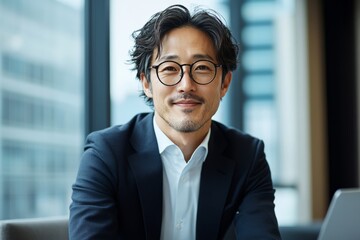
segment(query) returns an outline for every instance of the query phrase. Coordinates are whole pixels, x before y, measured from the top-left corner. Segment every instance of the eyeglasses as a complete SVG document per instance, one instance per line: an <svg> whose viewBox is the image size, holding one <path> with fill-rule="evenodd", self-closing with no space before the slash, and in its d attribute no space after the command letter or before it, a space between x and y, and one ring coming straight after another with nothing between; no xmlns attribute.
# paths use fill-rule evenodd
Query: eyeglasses
<svg viewBox="0 0 360 240"><path fill-rule="evenodd" d="M165 61L157 65L154 65L149 68L156 70L157 77L161 83L167 86L173 86L177 84L182 80L184 73L183 66L190 66L190 76L193 81L200 85L204 85L208 84L213 81L215 77L217 72L217 68L223 66L220 64L216 64L208 60L198 60L191 64L180 64L174 61Z"/></svg>

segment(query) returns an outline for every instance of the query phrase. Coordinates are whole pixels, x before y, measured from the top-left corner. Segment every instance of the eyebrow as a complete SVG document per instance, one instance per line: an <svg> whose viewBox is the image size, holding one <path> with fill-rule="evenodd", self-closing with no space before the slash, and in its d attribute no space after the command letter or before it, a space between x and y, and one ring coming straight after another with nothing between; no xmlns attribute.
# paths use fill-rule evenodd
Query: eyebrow
<svg viewBox="0 0 360 240"><path fill-rule="evenodd" d="M204 54L195 54L191 57L195 60L199 60L202 59L215 61L215 59L213 59L210 55ZM178 60L179 58L179 56L177 55L166 55L162 56L157 60L161 61Z"/></svg>

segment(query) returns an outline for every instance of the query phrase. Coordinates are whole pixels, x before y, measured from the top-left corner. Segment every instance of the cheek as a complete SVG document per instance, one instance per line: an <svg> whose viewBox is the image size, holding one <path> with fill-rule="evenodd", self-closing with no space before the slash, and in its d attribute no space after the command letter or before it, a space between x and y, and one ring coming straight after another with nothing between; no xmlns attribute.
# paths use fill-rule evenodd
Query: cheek
<svg viewBox="0 0 360 240"><path fill-rule="evenodd" d="M212 98L214 102L219 101L220 101L222 97L223 97L225 93L223 88L220 86L219 86L209 95L213 97Z"/></svg>
<svg viewBox="0 0 360 240"><path fill-rule="evenodd" d="M219 88L217 91L212 91L207 93L208 110L213 109L217 109L220 103L221 97L221 92Z"/></svg>
<svg viewBox="0 0 360 240"><path fill-rule="evenodd" d="M153 102L154 100L154 105L162 105L166 103L168 96L170 96L172 92L162 86L159 86L155 84L153 84L152 94Z"/></svg>

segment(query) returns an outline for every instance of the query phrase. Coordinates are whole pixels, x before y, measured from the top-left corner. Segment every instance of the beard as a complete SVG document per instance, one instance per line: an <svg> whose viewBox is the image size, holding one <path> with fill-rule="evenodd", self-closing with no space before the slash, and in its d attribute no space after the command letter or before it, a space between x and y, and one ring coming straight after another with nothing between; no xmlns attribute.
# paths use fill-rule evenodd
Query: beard
<svg viewBox="0 0 360 240"><path fill-rule="evenodd" d="M184 120L180 122L173 122L175 121L170 122L168 121L169 126L176 130L180 132L187 133L194 132L200 129L204 124L200 124L200 123L189 120Z"/></svg>
<svg viewBox="0 0 360 240"><path fill-rule="evenodd" d="M202 128L210 119L206 119L206 113L202 113L200 117L198 112L197 114L191 109L183 109L182 111L184 115L183 117L172 116L171 111L162 111L159 109L161 111L157 111L159 116L168 126L177 131L183 133L188 133L195 132ZM168 100L168 104L171 105L176 101L182 99L192 99L197 102L204 104L206 100L201 97L194 95L190 93L184 93L173 97Z"/></svg>
<svg viewBox="0 0 360 240"><path fill-rule="evenodd" d="M185 118L182 119L171 117L170 118L163 116L160 114L159 115L170 127L179 132L186 133L196 132L197 131L203 127L207 121L205 119L199 120L195 120L190 116L192 111L185 111L183 112L189 114L189 116L188 117L184 119Z"/></svg>

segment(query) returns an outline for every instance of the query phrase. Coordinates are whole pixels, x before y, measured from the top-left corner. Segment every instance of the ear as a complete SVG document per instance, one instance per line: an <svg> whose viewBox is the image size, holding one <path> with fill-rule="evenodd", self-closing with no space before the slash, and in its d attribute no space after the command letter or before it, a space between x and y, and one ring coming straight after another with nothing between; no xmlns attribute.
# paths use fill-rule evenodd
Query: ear
<svg viewBox="0 0 360 240"><path fill-rule="evenodd" d="M140 79L142 84L143 90L145 94L148 98L152 98L153 97L152 92L151 85L150 81L148 81L144 73L141 73L140 75Z"/></svg>
<svg viewBox="0 0 360 240"><path fill-rule="evenodd" d="M224 97L227 92L231 82L232 78L232 73L230 70L225 76L223 81L221 85L221 98Z"/></svg>

